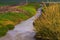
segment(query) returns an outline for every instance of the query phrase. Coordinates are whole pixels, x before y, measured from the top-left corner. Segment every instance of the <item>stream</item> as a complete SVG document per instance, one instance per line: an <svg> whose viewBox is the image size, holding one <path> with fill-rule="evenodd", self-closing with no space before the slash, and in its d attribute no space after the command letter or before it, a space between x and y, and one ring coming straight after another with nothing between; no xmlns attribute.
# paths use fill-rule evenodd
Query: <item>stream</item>
<svg viewBox="0 0 60 40"><path fill-rule="evenodd" d="M41 9L43 8L39 8L37 11L36 15L34 15L34 16L30 18L25 21L21 22L20 24L16 25L14 29L7 32L7 33L4 37L0 38L0 40L35 40L35 38L34 38L36 31L35 33L33 23L41 14Z"/></svg>

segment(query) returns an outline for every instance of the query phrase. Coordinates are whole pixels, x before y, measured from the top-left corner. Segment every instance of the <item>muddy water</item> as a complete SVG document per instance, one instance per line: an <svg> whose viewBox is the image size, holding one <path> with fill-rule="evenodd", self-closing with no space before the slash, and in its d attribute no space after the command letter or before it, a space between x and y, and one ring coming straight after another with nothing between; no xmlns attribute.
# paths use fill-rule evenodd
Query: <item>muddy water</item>
<svg viewBox="0 0 60 40"><path fill-rule="evenodd" d="M6 36L5 36L1 38L0 39L1 40L35 40L34 35L35 37L35 33L33 24L34 20L38 18L41 14L41 9L40 7L37 11L36 15L35 15L27 20L22 22L19 24L15 26L14 30L11 30L7 32Z"/></svg>

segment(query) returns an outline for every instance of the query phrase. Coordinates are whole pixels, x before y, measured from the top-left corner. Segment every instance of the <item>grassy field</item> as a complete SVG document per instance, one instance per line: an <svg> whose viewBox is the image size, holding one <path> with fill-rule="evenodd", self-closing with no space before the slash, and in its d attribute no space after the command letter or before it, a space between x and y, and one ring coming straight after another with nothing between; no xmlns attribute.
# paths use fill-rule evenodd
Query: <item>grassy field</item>
<svg viewBox="0 0 60 40"><path fill-rule="evenodd" d="M5 21L12 21L9 23L13 23L11 24L15 23L16 24L20 21L26 20L36 14L36 9L34 5L28 5L30 4L22 6L18 6L15 8L20 9L24 10L21 12L12 12L0 13L0 23L4 23L2 24L5 25L4 22Z"/></svg>
<svg viewBox="0 0 60 40"><path fill-rule="evenodd" d="M39 39L44 40L60 40L60 4L58 3L50 3L49 6L47 6L44 4L42 15L34 22L34 25L36 29L36 33L37 32L35 37L36 37L37 40L41 40Z"/></svg>
<svg viewBox="0 0 60 40"><path fill-rule="evenodd" d="M21 6L20 5L16 7L14 6L16 9L22 9L22 12L13 12L9 11L11 12L6 12L0 13L0 26L1 30L0 31L3 31L1 32L0 33L0 37L4 36L7 32L9 30L13 29L15 25L16 25L21 22L21 21L26 20L36 14L36 11L38 7L36 6L35 8L35 4L31 3L32 4L29 4ZM37 4L36 4L36 5L40 6ZM2 5L2 7L3 7L3 6Z"/></svg>

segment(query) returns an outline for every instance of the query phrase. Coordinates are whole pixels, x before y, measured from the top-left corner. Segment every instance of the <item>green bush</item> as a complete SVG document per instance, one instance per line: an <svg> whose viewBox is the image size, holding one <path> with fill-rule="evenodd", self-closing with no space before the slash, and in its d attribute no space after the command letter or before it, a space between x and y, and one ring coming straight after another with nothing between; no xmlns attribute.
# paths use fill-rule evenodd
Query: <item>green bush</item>
<svg viewBox="0 0 60 40"><path fill-rule="evenodd" d="M7 30L13 30L14 29L14 25L10 24L9 24L5 26L9 29Z"/></svg>
<svg viewBox="0 0 60 40"><path fill-rule="evenodd" d="M14 27L14 25L10 24L9 24L5 26L1 24L0 25L0 37L1 37L5 36L8 31L8 30L12 30Z"/></svg>
<svg viewBox="0 0 60 40"><path fill-rule="evenodd" d="M35 13L36 15L36 9L34 7L30 6L21 6L17 7L20 8L26 11L27 13L25 14L29 17L32 17Z"/></svg>
<svg viewBox="0 0 60 40"><path fill-rule="evenodd" d="M8 28L2 25L0 25L0 37L5 36L8 30Z"/></svg>

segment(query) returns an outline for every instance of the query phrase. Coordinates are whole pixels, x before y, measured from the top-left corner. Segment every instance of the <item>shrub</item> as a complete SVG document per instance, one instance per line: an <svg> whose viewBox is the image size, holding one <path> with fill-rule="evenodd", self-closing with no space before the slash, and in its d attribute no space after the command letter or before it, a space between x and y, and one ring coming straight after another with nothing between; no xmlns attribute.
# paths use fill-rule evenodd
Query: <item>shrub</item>
<svg viewBox="0 0 60 40"><path fill-rule="evenodd" d="M0 37L5 36L8 30L8 28L3 26L4 25L0 25Z"/></svg>
<svg viewBox="0 0 60 40"><path fill-rule="evenodd" d="M53 31L48 28L44 27L42 27L40 31L36 33L35 37L36 39L37 40L58 40L57 35L57 33Z"/></svg>
<svg viewBox="0 0 60 40"><path fill-rule="evenodd" d="M9 24L5 26L9 29L7 30L13 30L14 29L14 25L10 24Z"/></svg>
<svg viewBox="0 0 60 40"><path fill-rule="evenodd" d="M60 40L60 4L59 3L55 3L51 4L53 3L49 4L49 6L44 5L43 9L44 13L43 11L42 14L34 23L34 27L35 25L36 30L39 35L40 37L40 35L43 36L42 38L47 36L48 38L53 38L48 40L53 40L51 39L56 40L58 40L56 39ZM42 27L47 27L45 28L44 28ZM48 28L49 29L45 29L47 28ZM37 34L36 36L38 36ZM40 30L41 30L41 31L40 32ZM50 36L48 36L48 35L49 35ZM54 37L55 37L55 38L54 39Z"/></svg>

